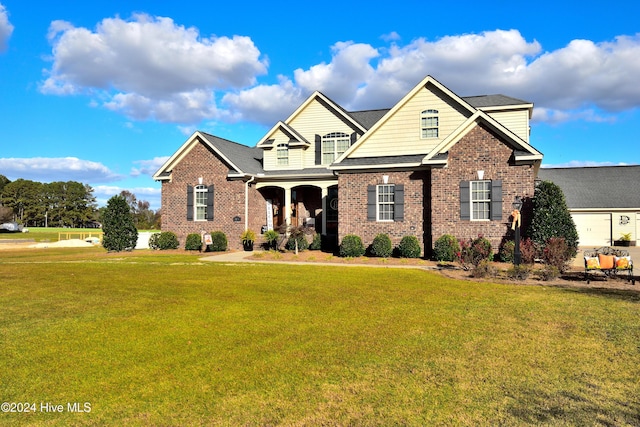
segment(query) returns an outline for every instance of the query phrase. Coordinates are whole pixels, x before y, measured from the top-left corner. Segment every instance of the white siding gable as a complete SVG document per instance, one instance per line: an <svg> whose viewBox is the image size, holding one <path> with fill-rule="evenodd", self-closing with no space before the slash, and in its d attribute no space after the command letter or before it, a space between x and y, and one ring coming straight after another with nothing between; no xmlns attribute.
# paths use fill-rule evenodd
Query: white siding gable
<svg viewBox="0 0 640 427"><path fill-rule="evenodd" d="M457 108L455 103L445 96L439 96L437 89L430 90L434 87L429 85L420 90L390 117L377 129L355 150L348 156L352 158L423 154L427 154L452 132L465 121L470 113ZM438 138L421 138L421 113L425 110L438 110Z"/></svg>
<svg viewBox="0 0 640 427"><path fill-rule="evenodd" d="M497 111L489 111L486 113L515 134L528 144L529 144L529 109L521 109L519 110Z"/></svg>
<svg viewBox="0 0 640 427"><path fill-rule="evenodd" d="M289 147L289 163L287 166L283 165L277 165L277 148L278 144L288 144L290 141L290 137L278 129L270 136L274 141L272 145L273 148L264 151L263 160L263 167L265 171L280 170L285 170L302 169L302 163L303 153L305 150L301 147Z"/></svg>

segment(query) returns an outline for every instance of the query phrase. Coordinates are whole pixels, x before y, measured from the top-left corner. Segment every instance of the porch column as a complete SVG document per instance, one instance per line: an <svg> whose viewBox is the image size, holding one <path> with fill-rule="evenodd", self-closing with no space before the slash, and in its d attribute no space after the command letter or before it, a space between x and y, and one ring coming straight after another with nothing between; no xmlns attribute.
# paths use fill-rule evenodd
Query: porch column
<svg viewBox="0 0 640 427"><path fill-rule="evenodd" d="M291 225L291 205L292 201L291 194L291 187L285 187L284 189L285 197L283 209L284 209L285 217L285 223L287 227L287 232L288 234L288 230Z"/></svg>
<svg viewBox="0 0 640 427"><path fill-rule="evenodd" d="M324 186L321 189L322 211L322 230L321 234L326 235L327 233L327 207L328 191L328 187Z"/></svg>

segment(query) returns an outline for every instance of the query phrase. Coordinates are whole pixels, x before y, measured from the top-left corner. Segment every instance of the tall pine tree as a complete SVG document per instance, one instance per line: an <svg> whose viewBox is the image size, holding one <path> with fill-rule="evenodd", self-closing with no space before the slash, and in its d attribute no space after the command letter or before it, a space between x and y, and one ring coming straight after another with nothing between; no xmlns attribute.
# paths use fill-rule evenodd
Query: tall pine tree
<svg viewBox="0 0 640 427"><path fill-rule="evenodd" d="M540 248L544 248L548 239L552 237L560 237L564 238L573 257L577 253L578 243L578 235L577 230L566 203L564 195L560 187L549 181L543 181L537 185L534 195L533 206L533 215L528 232L531 238Z"/></svg>
<svg viewBox="0 0 640 427"><path fill-rule="evenodd" d="M135 226L129 205L123 196L116 195L109 199L103 215L103 247L110 251L120 251L135 248L138 237L138 232Z"/></svg>

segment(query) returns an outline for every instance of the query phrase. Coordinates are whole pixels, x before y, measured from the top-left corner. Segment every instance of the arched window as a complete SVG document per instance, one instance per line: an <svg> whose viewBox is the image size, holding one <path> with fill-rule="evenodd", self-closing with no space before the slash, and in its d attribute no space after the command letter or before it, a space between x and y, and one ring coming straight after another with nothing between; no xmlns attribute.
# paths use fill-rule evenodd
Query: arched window
<svg viewBox="0 0 640 427"><path fill-rule="evenodd" d="M289 148L288 144L284 143L282 143L277 145L276 151L277 161L277 165L285 165L285 166L289 164Z"/></svg>
<svg viewBox="0 0 640 427"><path fill-rule="evenodd" d="M322 164L330 164L347 150L350 145L350 137L348 134L340 132L334 132L323 136L321 141L322 147Z"/></svg>
<svg viewBox="0 0 640 427"><path fill-rule="evenodd" d="M438 130L439 121L438 114L439 114L438 110L428 109L421 112L421 138L425 139L430 138L438 138L439 133Z"/></svg>

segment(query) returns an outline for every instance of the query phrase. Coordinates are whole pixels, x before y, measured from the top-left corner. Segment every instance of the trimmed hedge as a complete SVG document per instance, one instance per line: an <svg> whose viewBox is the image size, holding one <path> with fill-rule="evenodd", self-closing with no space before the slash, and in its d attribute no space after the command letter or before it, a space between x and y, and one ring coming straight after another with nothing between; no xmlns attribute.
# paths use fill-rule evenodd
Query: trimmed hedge
<svg viewBox="0 0 640 427"><path fill-rule="evenodd" d="M210 251L218 252L227 250L228 242L227 237L225 233L221 231L215 231L210 233L212 241L212 245L208 245L207 249Z"/></svg>
<svg viewBox="0 0 640 427"><path fill-rule="evenodd" d="M421 250L419 242L416 236L410 235L403 237L400 242L396 249L399 256L403 258L419 258L421 254Z"/></svg>
<svg viewBox="0 0 640 427"><path fill-rule="evenodd" d="M202 244L201 235L197 233L192 233L188 235L187 236L185 244L185 250L190 250L192 251L197 250L201 250L202 246Z"/></svg>
<svg viewBox="0 0 640 427"><path fill-rule="evenodd" d="M365 248L361 238L356 235L351 234L345 236L342 241L339 247L339 253L340 257L359 257L365 254Z"/></svg>
<svg viewBox="0 0 640 427"><path fill-rule="evenodd" d="M455 261L458 253L460 252L460 246L458 240L453 236L449 234L445 234L436 240L434 247L434 256L435 260L440 261Z"/></svg>
<svg viewBox="0 0 640 427"><path fill-rule="evenodd" d="M179 246L179 242L176 234L169 231L164 231L166 232L155 233L149 237L149 246L151 249L160 250L177 249Z"/></svg>
<svg viewBox="0 0 640 427"><path fill-rule="evenodd" d="M371 254L376 257L381 257L386 258L392 255L393 249L392 243L390 238L387 234L381 233L376 236L373 241L371 245Z"/></svg>

